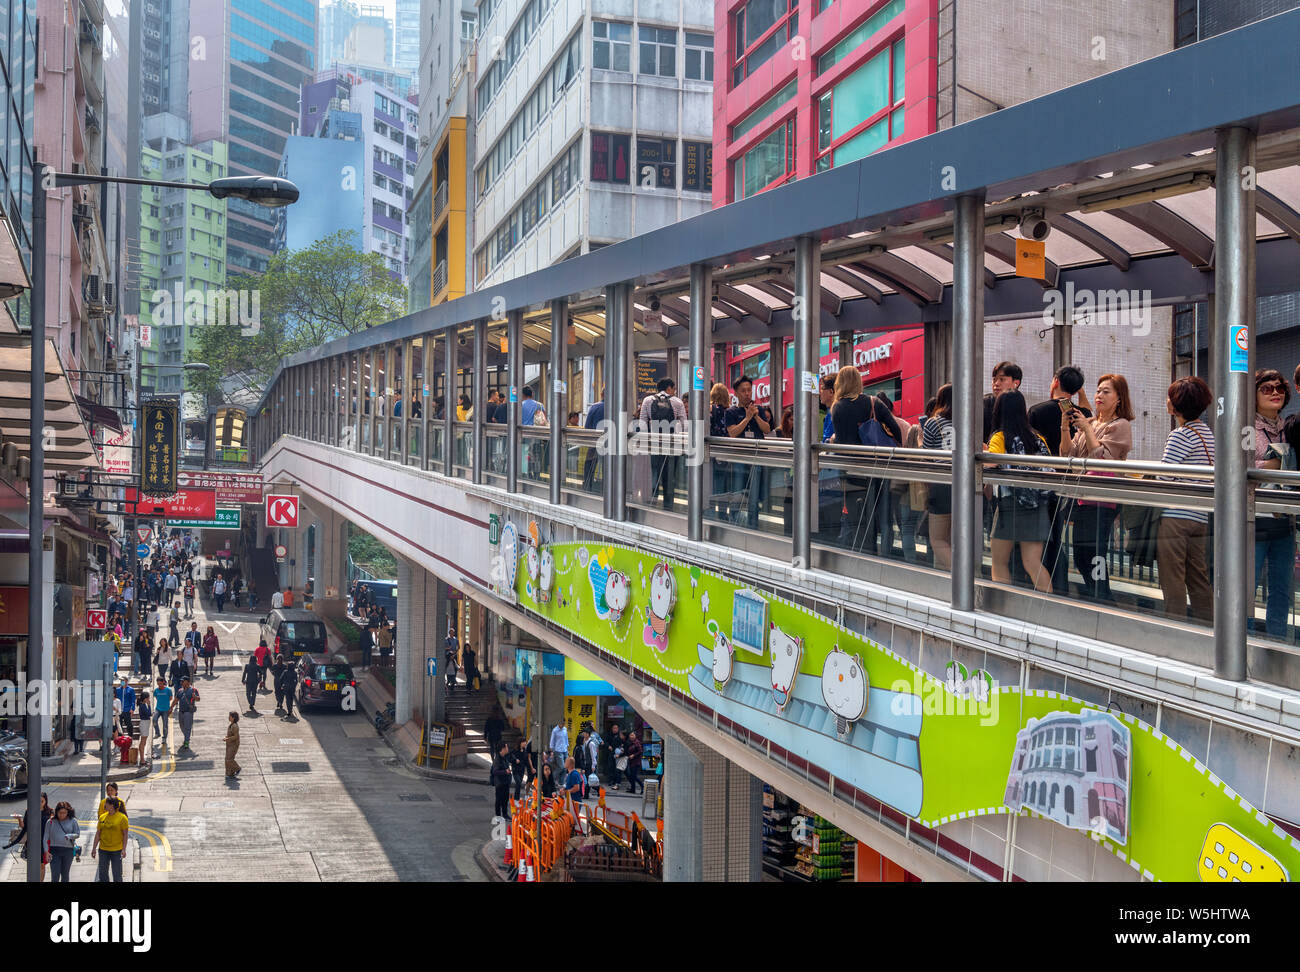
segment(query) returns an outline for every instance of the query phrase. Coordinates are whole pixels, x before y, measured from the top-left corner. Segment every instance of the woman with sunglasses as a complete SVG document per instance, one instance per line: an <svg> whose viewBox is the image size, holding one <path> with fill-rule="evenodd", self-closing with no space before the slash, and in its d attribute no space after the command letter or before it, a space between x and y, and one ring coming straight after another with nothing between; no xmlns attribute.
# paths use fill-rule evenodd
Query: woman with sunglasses
<svg viewBox="0 0 1300 972"><path fill-rule="evenodd" d="M1255 585L1266 584L1265 630L1270 637L1285 638L1292 604L1295 542L1293 516L1266 514L1255 518ZM1256 372L1255 464L1257 468L1280 469L1289 447L1283 436L1281 413L1289 402L1291 389L1279 370L1265 369Z"/></svg>

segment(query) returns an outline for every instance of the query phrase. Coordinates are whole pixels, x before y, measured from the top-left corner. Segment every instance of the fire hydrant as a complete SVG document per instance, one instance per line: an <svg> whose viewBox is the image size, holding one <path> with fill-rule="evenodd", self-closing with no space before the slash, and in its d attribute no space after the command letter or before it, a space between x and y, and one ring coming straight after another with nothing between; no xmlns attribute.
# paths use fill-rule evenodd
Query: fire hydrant
<svg viewBox="0 0 1300 972"><path fill-rule="evenodd" d="M114 739L114 744L121 750L121 765L129 765L129 755L132 744L132 737L123 734Z"/></svg>

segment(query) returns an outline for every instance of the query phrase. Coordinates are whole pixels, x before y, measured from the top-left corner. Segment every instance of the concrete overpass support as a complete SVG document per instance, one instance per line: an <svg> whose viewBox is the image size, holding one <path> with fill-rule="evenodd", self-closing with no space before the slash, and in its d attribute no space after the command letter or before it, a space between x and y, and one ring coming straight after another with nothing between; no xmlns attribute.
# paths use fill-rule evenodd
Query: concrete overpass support
<svg viewBox="0 0 1300 972"><path fill-rule="evenodd" d="M665 844L664 881L684 882L717 881L754 882L762 879L762 781L702 744L681 742L676 736L665 735Z"/></svg>
<svg viewBox="0 0 1300 972"><path fill-rule="evenodd" d="M396 680L396 720L400 725L415 717L423 718L426 699L431 705L429 720L436 722L445 721L445 673L442 644L447 632L447 585L422 567L404 558L398 557L398 614L395 650ZM437 676L428 681L426 661L430 657L437 659ZM426 695L426 681L432 698Z"/></svg>
<svg viewBox="0 0 1300 972"><path fill-rule="evenodd" d="M303 509L309 515L301 522L314 524L315 528L314 571L314 610L323 616L337 619L345 617L347 592L347 520L327 507L309 507L304 504ZM307 550L306 529L301 527L297 532L301 534L301 558L296 576L301 578L304 584L307 576L306 567Z"/></svg>

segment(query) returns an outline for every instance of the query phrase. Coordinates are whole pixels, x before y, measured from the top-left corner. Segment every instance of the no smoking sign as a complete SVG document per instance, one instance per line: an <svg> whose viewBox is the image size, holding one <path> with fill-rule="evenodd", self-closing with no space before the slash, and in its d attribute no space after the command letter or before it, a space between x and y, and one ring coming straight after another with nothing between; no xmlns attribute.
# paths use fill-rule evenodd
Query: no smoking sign
<svg viewBox="0 0 1300 972"><path fill-rule="evenodd" d="M277 527L297 527L299 516L298 496L271 494L266 497L265 513L267 525Z"/></svg>

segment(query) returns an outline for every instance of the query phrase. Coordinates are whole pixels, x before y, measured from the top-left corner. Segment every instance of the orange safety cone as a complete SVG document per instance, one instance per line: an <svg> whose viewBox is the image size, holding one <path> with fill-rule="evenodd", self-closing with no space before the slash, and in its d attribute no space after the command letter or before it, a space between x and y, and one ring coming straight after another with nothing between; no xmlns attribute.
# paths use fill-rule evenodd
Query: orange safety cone
<svg viewBox="0 0 1300 972"><path fill-rule="evenodd" d="M516 880L521 883L528 881L527 872L527 862L530 856L526 848L521 855L518 867Z"/></svg>
<svg viewBox="0 0 1300 972"><path fill-rule="evenodd" d="M505 840L504 865L508 869L511 865L513 860L512 841L511 829L507 829Z"/></svg>

